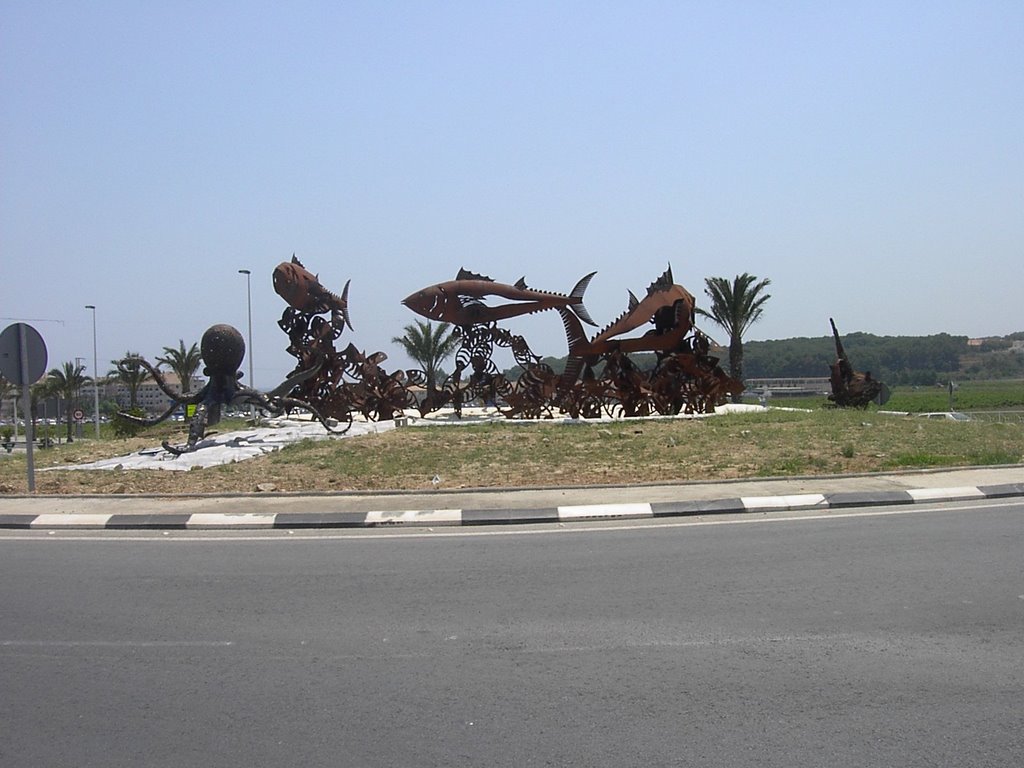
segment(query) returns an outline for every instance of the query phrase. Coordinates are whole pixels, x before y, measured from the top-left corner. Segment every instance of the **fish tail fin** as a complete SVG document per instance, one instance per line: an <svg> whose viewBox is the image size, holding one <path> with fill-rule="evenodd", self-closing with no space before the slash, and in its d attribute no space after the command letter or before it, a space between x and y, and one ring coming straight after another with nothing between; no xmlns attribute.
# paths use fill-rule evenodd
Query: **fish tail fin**
<svg viewBox="0 0 1024 768"><path fill-rule="evenodd" d="M586 290L591 280L597 271L588 274L581 278L568 296L573 300L571 308L582 321L596 327L597 323L591 317L583 302L583 298Z"/></svg>
<svg viewBox="0 0 1024 768"><path fill-rule="evenodd" d="M343 289L341 298L342 312L345 324L347 324L350 330L354 331L350 318L348 310L348 295L350 283L352 281L348 280Z"/></svg>
<svg viewBox="0 0 1024 768"><path fill-rule="evenodd" d="M581 347L587 344L587 340L578 316L564 307L559 307L558 311L561 317L566 334L568 349L568 353L570 357L575 357L579 356Z"/></svg>

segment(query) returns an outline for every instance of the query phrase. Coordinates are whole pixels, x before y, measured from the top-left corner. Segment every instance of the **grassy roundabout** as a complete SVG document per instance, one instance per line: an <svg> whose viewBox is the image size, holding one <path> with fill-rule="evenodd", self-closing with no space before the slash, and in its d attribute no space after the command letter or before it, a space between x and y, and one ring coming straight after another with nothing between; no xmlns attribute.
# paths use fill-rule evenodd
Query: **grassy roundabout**
<svg viewBox="0 0 1024 768"><path fill-rule="evenodd" d="M322 492L356 490L395 490L672 482L783 476L877 472L911 469L1024 463L1024 422L1000 423L980 420L958 423L867 411L771 409L767 412L722 415L704 419L661 419L608 422L495 423L460 426L403 427L381 434L335 440L299 442L273 454L235 464L183 472L143 470L43 470L47 467L88 462L158 445L163 438L182 441L181 425L161 425L129 440L83 440L35 452L37 494L200 493L253 492L262 488L282 492ZM0 459L0 493L15 494L27 491L25 454L13 453ZM221 432L244 425L224 423Z"/></svg>

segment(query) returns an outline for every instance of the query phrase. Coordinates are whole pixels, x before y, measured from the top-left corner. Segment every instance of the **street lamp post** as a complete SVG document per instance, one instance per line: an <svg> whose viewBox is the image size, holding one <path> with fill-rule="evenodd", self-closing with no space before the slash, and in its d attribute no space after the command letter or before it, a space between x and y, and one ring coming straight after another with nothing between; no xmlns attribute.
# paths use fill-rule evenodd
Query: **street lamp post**
<svg viewBox="0 0 1024 768"><path fill-rule="evenodd" d="M100 438L99 392L98 391L99 386L96 327L96 307L93 305L85 305L85 308L92 311L93 327L94 372L93 380L94 396L94 413L95 435L96 439Z"/></svg>
<svg viewBox="0 0 1024 768"><path fill-rule="evenodd" d="M75 372L76 380L80 381L81 372L85 370L84 362L84 358L76 356L75 361ZM76 384L74 407L76 410L81 408L81 399L80 384ZM82 421L76 419L75 430L76 437L82 439Z"/></svg>
<svg viewBox="0 0 1024 768"><path fill-rule="evenodd" d="M254 376L252 329L251 288L251 271L247 269L241 269L237 271L246 276L247 292L248 326L248 338L249 386L255 389ZM256 416L255 405L250 402L250 417L255 421Z"/></svg>

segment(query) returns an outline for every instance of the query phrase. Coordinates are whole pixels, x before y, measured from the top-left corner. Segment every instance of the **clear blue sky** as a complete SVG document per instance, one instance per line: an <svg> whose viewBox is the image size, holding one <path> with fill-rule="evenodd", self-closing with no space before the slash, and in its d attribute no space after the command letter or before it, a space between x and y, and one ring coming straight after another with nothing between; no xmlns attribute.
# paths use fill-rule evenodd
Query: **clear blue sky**
<svg viewBox="0 0 1024 768"><path fill-rule="evenodd" d="M245 269L251 269L256 384L272 388L294 366L277 323L285 304L272 290L271 270L295 253L335 291L349 278L352 325L340 341L389 355L388 371L410 365L390 339L416 318L399 300L419 287L453 278L461 266L509 283L524 275L532 287L565 292L586 272L597 270L585 302L599 324L609 322L666 267L701 300L705 278L747 272L771 279L771 299L748 340L828 335L831 315L844 333L1002 335L1024 329L1024 2L1004 2L595 2L63 2L0 0L0 324L30 320L48 342L51 366L81 356L92 373L92 315L83 305L97 305L100 368L130 349L154 360L164 346L197 341L207 326L224 321L247 331ZM542 354L564 355L564 336L556 315L548 313L506 325Z"/></svg>

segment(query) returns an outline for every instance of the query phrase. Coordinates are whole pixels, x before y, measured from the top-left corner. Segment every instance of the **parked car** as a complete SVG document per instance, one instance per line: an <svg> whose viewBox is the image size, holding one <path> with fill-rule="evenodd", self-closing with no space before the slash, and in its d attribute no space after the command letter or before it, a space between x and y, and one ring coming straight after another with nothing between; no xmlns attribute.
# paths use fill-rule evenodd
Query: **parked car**
<svg viewBox="0 0 1024 768"><path fill-rule="evenodd" d="M954 421L957 422L964 422L971 421L970 416L962 412L948 411L946 412L929 412L917 414L918 417L923 418Z"/></svg>

